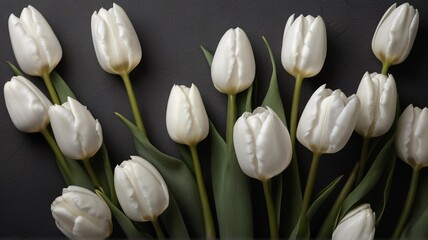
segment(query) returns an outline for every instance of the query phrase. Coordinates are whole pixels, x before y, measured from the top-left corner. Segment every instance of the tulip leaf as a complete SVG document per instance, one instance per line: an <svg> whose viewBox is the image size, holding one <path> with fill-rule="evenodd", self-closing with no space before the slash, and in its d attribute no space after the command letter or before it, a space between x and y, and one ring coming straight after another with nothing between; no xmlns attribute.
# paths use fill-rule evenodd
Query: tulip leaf
<svg viewBox="0 0 428 240"><path fill-rule="evenodd" d="M118 113L115 113L119 118L128 128L135 138L135 145L137 153L148 161L153 164L163 177L167 185L169 190L172 194L177 202L189 231L190 236L195 237L200 237L204 236L204 232L202 208L199 198L196 182L192 173L183 161L168 155L160 151L152 145L143 132L127 119Z"/></svg>
<svg viewBox="0 0 428 240"><path fill-rule="evenodd" d="M394 138L392 136L388 142L384 145L382 149L379 153L365 176L362 180L356 187L348 196L344 201L341 209L338 216L338 220L342 219L345 214L357 203L367 195L379 182L386 169L388 169L388 163L395 159L395 153L393 147L393 142Z"/></svg>
<svg viewBox="0 0 428 240"><path fill-rule="evenodd" d="M92 182L84 169L81 165L79 161L65 157L65 158L72 173L72 180L71 178L72 185L80 186L90 190L94 190L94 187Z"/></svg>
<svg viewBox="0 0 428 240"><path fill-rule="evenodd" d="M129 239L152 239L152 237L147 231L143 232L142 232L136 228L131 220L117 207L111 201L102 191L96 190L96 194L102 198L110 208L112 214L121 227L125 234Z"/></svg>
<svg viewBox="0 0 428 240"><path fill-rule="evenodd" d="M210 68L212 63L213 58L213 54L204 47L202 45L201 48L206 59L209 65Z"/></svg>
<svg viewBox="0 0 428 240"><path fill-rule="evenodd" d="M420 172L418 187L414 202L409 219L408 220L406 228L402 232L401 238L408 239L428 239L428 230L427 226L428 218L428 208L427 204L428 200L428 187L424 187L428 185L428 171L421 169Z"/></svg>
<svg viewBox="0 0 428 240"><path fill-rule="evenodd" d="M274 110L275 112L287 127L286 118L286 117L280 94L277 78L276 63L270 46L266 38L264 37L262 38L268 50L272 67L272 73L268 90L262 103L262 106L267 106Z"/></svg>
<svg viewBox="0 0 428 240"><path fill-rule="evenodd" d="M168 233L169 237L169 238L176 239L188 239L190 238L185 223L184 225L184 220L174 197L172 194L169 194L170 198L169 199L169 205L167 208L159 217Z"/></svg>
<svg viewBox="0 0 428 240"><path fill-rule="evenodd" d="M112 167L111 167L106 146L103 143L99 150L95 156L91 158L90 162L102 186L104 193L112 200L114 204L118 204L115 192L114 185L114 181Z"/></svg>
<svg viewBox="0 0 428 240"><path fill-rule="evenodd" d="M5 62L8 64L12 71L15 76L24 76L23 72L17 67L15 65L8 61Z"/></svg>
<svg viewBox="0 0 428 240"><path fill-rule="evenodd" d="M60 76L55 70L51 72L51 80L57 93L59 98L60 98L61 103L63 103L67 101L67 97L69 96L75 99L76 99L76 97L72 91L68 86L61 76Z"/></svg>
<svg viewBox="0 0 428 240"><path fill-rule="evenodd" d="M428 218L428 207L426 207L421 213L419 216L409 223L403 232L401 236L402 239L424 239L428 238L428 230L427 226Z"/></svg>
<svg viewBox="0 0 428 240"><path fill-rule="evenodd" d="M325 201L330 195L337 186L342 179L343 178L343 174L335 179L320 192L313 202L308 210L308 216L311 220L315 213L318 209Z"/></svg>
<svg viewBox="0 0 428 240"><path fill-rule="evenodd" d="M344 176L342 175L335 179L328 185L322 190L320 192L311 205L308 210L307 216L308 218L306 222L309 223L315 213L330 195L337 186ZM303 236L301 236L302 232L299 233L300 224L301 224L300 217L299 217L295 226L289 238L292 239L297 239L299 234L299 239L302 238L309 238L310 236L309 229L309 225L300 230L301 232L303 229Z"/></svg>
<svg viewBox="0 0 428 240"><path fill-rule="evenodd" d="M251 202L247 179L239 167L235 154L228 154L228 148L226 143L217 131L212 123L210 123L211 155L211 166L214 197L220 234L220 238L239 238L248 239L252 237L252 231L253 227L252 218Z"/></svg>
<svg viewBox="0 0 428 240"><path fill-rule="evenodd" d="M177 144L179 152L182 157L183 161L185 162L187 166L191 171L194 175L194 171L193 160L190 151L189 147L187 145L181 144Z"/></svg>

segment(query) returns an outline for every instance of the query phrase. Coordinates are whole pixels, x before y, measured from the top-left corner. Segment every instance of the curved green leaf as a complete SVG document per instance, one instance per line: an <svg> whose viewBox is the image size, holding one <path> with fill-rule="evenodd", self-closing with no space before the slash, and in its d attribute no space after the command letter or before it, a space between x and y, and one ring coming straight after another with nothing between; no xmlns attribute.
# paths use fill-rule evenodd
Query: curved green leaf
<svg viewBox="0 0 428 240"><path fill-rule="evenodd" d="M393 143L394 137L391 137L387 143L384 146L378 155L367 173L363 179L360 183L348 196L343 203L341 210L340 209L338 220L342 219L345 214L357 203L364 197L374 188L381 178L387 168L387 163L394 159L395 159L395 152L393 148Z"/></svg>
<svg viewBox="0 0 428 240"><path fill-rule="evenodd" d="M252 237L252 230L253 226L252 219L251 202L249 190L246 186L248 186L247 178L239 167L237 161L235 154L228 154L227 144L217 131L212 123L210 123L211 155L211 165L213 189L220 234L220 238L237 238L248 239Z"/></svg>
<svg viewBox="0 0 428 240"><path fill-rule="evenodd" d="M110 209L112 213L112 214L121 227L127 237L131 239L150 239L153 237L147 232L142 232L136 228L130 219L117 207L112 202L104 193L98 190L94 191L106 202Z"/></svg>
<svg viewBox="0 0 428 240"><path fill-rule="evenodd" d="M176 239L189 239L190 237L188 232L178 205L173 195L171 194L170 193L169 205L168 207L159 217L162 223L166 223L164 225L168 233L169 238Z"/></svg>
<svg viewBox="0 0 428 240"><path fill-rule="evenodd" d="M23 72L17 67L15 65L8 61L6 61L6 62L11 69L14 75L17 76L24 76Z"/></svg>
<svg viewBox="0 0 428 240"><path fill-rule="evenodd" d="M213 54L204 47L202 46L200 46L207 61L209 65L210 68L212 63L213 58Z"/></svg>
<svg viewBox="0 0 428 240"><path fill-rule="evenodd" d="M61 103L63 103L67 101L67 97L69 96L75 99L77 99L73 92L72 91L68 86L61 76L54 70L55 71L52 71L50 76L51 78L52 83L60 99Z"/></svg>
<svg viewBox="0 0 428 240"><path fill-rule="evenodd" d="M325 201L330 195L337 186L342 179L343 178L343 174L335 179L320 192L313 202L308 210L308 216L311 220L315 213L319 208Z"/></svg>

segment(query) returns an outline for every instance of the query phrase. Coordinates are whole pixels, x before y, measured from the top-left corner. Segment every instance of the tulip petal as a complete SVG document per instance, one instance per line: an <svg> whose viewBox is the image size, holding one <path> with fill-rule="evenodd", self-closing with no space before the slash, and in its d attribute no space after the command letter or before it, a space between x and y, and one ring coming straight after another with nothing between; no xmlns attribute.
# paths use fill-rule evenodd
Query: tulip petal
<svg viewBox="0 0 428 240"><path fill-rule="evenodd" d="M270 114L264 122L256 141L256 153L258 161L259 177L261 180L269 179L279 174L287 168L291 161L292 154L291 141L288 131L276 114Z"/></svg>
<svg viewBox="0 0 428 240"><path fill-rule="evenodd" d="M409 164L408 159L414 156L409 155L411 151L410 147L411 147L412 136L413 130L413 122L415 118L414 110L413 105L409 105L402 113L398 120L397 124L397 128L395 140L395 144L398 157Z"/></svg>
<svg viewBox="0 0 428 240"><path fill-rule="evenodd" d="M320 16L314 19L311 15L306 18L309 23L308 30L305 37L303 46L301 50L301 55L300 59L299 67L302 72L304 77L311 77L317 75L320 71L324 63L326 55L327 48L326 46L327 40L325 24L323 20Z"/></svg>
<svg viewBox="0 0 428 240"><path fill-rule="evenodd" d="M73 159L83 159L84 156L81 153L81 145L79 141L77 133L74 128L75 116L74 118L73 114L62 106L58 105L53 105L55 106L51 106L48 113L51 121L51 126L55 136L58 145L64 155Z"/></svg>
<svg viewBox="0 0 428 240"><path fill-rule="evenodd" d="M428 113L428 109L424 108L420 112L416 122L415 121L414 134L414 142L415 147L417 147L415 151L415 160L417 165L423 167L428 166L428 148L425 146L428 146Z"/></svg>
<svg viewBox="0 0 428 240"><path fill-rule="evenodd" d="M332 129L330 137L330 147L326 153L334 153L342 149L348 141L352 134L354 127L356 123L357 119L356 117L360 110L360 103L358 98L355 94L349 97L349 102L341 110L340 114L335 116L336 121L334 122L334 119L331 119L334 123L334 127Z"/></svg>
<svg viewBox="0 0 428 240"><path fill-rule="evenodd" d="M78 141L80 144L80 148L85 159L94 155L102 145L103 139L101 126L98 121L94 119L92 115L86 107L76 100L72 98L68 97L68 104L69 102L71 112L75 118L73 126L76 131Z"/></svg>
<svg viewBox="0 0 428 240"><path fill-rule="evenodd" d="M240 118L235 122L233 135L234 139L234 144L235 150L237 157L238 162L243 172L248 176L254 178L258 178L258 168L256 156L255 140L250 127L245 119L248 113L244 113L243 117Z"/></svg>

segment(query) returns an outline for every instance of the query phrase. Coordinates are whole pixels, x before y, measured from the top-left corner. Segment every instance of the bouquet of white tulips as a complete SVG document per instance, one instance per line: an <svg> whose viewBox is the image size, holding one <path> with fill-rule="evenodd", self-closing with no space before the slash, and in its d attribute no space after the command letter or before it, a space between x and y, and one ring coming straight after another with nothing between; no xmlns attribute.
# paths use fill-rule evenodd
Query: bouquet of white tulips
<svg viewBox="0 0 428 240"><path fill-rule="evenodd" d="M407 197L400 217L389 237L426 238L428 205L413 207L417 195L420 170L428 164L428 109L410 106L400 111L395 77L388 72L389 67L403 62L410 53L418 29L419 13L412 5L405 3L398 6L394 4L385 13L375 31L372 42L373 53L382 63L381 72L364 72L356 93L348 96L339 89L328 89L328 83L319 86L307 102L301 115L298 114L300 94L305 79L316 76L322 69L327 53L327 28L321 16L290 16L285 25L280 61L285 70L295 78L293 101L289 114L283 106L277 80L275 58L267 40L263 37L272 65L272 74L268 89L261 103L254 101L256 65L251 42L242 28L227 29L213 53L201 46L202 52L210 68L213 86L227 97L226 134L222 136L208 117L197 82L188 87L180 84L172 86L166 109L166 128L171 139L176 143L182 154L181 159L164 153L152 144L145 128L129 75L143 58L140 42L129 17L119 5L93 13L90 23L94 49L99 64L104 71L120 76L125 86L133 116L133 121L119 113L115 113L135 140L135 153L116 167L111 166L107 148L104 144L102 125L76 96L55 69L62 57L62 48L53 30L39 11L31 6L24 8L20 16L10 15L8 24L11 43L17 64L8 63L14 74L4 86L4 98L10 118L18 130L28 133L41 133L51 147L65 183L62 195L53 200L51 207L53 221L61 232L69 239L108 238L117 227L129 238L253 238L256 227L266 228L264 237L297 239L320 238L345 239L373 239L376 235L375 229L385 210L397 157L412 167L413 171ZM361 155L350 173L345 173L334 180L314 197L314 188L318 167L324 155L337 153L346 145L354 131L362 137ZM299 158L295 150L298 143L312 152L312 162L304 188L300 183ZM251 188L255 184L262 184L267 219L254 219ZM329 196L335 200L317 232L311 231L312 217ZM209 137L211 159L200 159L197 145ZM42 77L50 96L46 96L26 75ZM380 197L369 196L376 189L384 189Z"/></svg>

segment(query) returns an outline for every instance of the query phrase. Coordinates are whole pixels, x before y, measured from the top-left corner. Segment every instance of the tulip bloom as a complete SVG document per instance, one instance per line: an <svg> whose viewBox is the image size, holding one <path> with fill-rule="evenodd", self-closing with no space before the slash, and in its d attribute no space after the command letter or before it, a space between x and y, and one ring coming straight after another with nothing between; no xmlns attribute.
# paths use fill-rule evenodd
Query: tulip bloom
<svg viewBox="0 0 428 240"><path fill-rule="evenodd" d="M292 155L292 148L290 136L286 127L271 108L258 107L252 113L246 112L236 121L233 130L233 141L237 159L241 169L248 176L262 181L269 220L270 232L271 238L278 238L278 229L277 218L270 190L270 179L275 176L281 173L290 163Z"/></svg>
<svg viewBox="0 0 428 240"><path fill-rule="evenodd" d="M289 17L285 27L281 53L281 59L283 67L285 68L287 72L295 77L305 78L312 77L318 74L323 66L327 50L327 41L326 28L323 20L319 15L315 18L309 15L305 17L301 14L296 20L293 15Z"/></svg>
<svg viewBox="0 0 428 240"><path fill-rule="evenodd" d="M103 139L101 126L98 121L94 119L94 118L87 108L75 99L68 97L68 101L64 104L51 106L48 113L50 118L53 132L59 147L65 156L73 159L84 160L88 159L94 155L102 145Z"/></svg>
<svg viewBox="0 0 428 240"><path fill-rule="evenodd" d="M386 66L398 64L404 61L409 54L414 42L416 36L419 23L419 15L418 10L408 3L404 3L398 7L394 4L385 12L377 27L372 40L372 49L377 58Z"/></svg>
<svg viewBox="0 0 428 240"><path fill-rule="evenodd" d="M292 155L292 151L290 138L288 130L273 110L269 108L258 107L253 113L245 112L236 122L234 126L233 137L235 150L239 164L244 173L250 177L258 179L262 181L269 179L281 173L290 163Z"/></svg>
<svg viewBox="0 0 428 240"><path fill-rule="evenodd" d="M301 144L315 153L334 153L343 148L349 139L355 127L360 109L360 102L357 96L353 95L347 98L344 93L339 90L332 91L331 89L326 89L324 84L316 90L309 100L301 116L297 129L297 138Z"/></svg>
<svg viewBox="0 0 428 240"><path fill-rule="evenodd" d="M167 186L157 169L144 159L137 156L131 156L131 160L124 161L118 166L116 166L114 173L114 182L115 188L119 202L125 214L132 220L140 222L153 221L169 206L169 196Z"/></svg>
<svg viewBox="0 0 428 240"><path fill-rule="evenodd" d="M49 122L48 110L52 104L48 98L31 82L24 77L20 76L14 76L4 86L4 94L6 106L12 121L16 128L23 132L29 133L40 132L45 129Z"/></svg>
<svg viewBox="0 0 428 240"><path fill-rule="evenodd" d="M26 74L34 76L47 76L57 65L62 57L62 49L58 40L50 26L40 12L30 5L28 7L23 9L19 18L12 13L9 18L8 23L10 38L14 53L19 66Z"/></svg>
<svg viewBox="0 0 428 240"><path fill-rule="evenodd" d="M398 157L414 168L422 168L428 166L428 145L428 109L426 108L422 109L409 105L403 112L398 120L395 141L395 147Z"/></svg>
<svg viewBox="0 0 428 240"><path fill-rule="evenodd" d="M396 226L392 238L399 238L410 214L418 187L419 176L420 170L428 165L428 151L427 147L428 141L428 108L421 109L410 104L403 112L399 118L397 123L397 127L395 139L395 147L397 155L399 158L408 164L413 168L412 176L404 206L398 222Z"/></svg>
<svg viewBox="0 0 428 240"><path fill-rule="evenodd" d="M94 12L91 19L91 27L92 37L96 55L99 63L106 72L113 74L128 74L137 66L141 59L142 55L141 47L138 37L132 24L125 11L118 4L113 4L113 7L108 10L101 8L98 13Z"/></svg>
<svg viewBox="0 0 428 240"><path fill-rule="evenodd" d="M255 75L255 60L250 42L247 36L243 30L239 28L229 29L222 37L218 45L213 58L211 68L211 75L214 86L219 91L226 94L236 94L250 87L253 82Z"/></svg>
<svg viewBox="0 0 428 240"><path fill-rule="evenodd" d="M53 202L51 206L52 215L59 230L69 239L104 239L110 236L112 232L112 222L110 209L102 199L94 193L84 188L77 186L70 186L67 188L63 189L62 195L56 198Z"/></svg>
<svg viewBox="0 0 428 240"><path fill-rule="evenodd" d="M375 230L375 224L376 220L375 218L375 214L371 209L369 204L363 204L358 207L352 210L345 215L338 225L333 233L332 238L334 240L340 240L344 239L353 240L371 240L374 238Z"/></svg>
<svg viewBox="0 0 428 240"><path fill-rule="evenodd" d="M209 120L198 88L193 83L190 88L183 86L174 85L171 90L168 102L166 114L166 125L169 136L176 142L181 144L185 144L190 146L195 145L207 137L209 130Z"/></svg>
<svg viewBox="0 0 428 240"><path fill-rule="evenodd" d="M377 137L386 133L391 127L395 117L397 101L397 90L394 78L390 73L388 76L382 74L372 73L370 74L366 71L361 81L356 94L359 98L361 103L361 107L355 129L355 131L364 137Z"/></svg>

